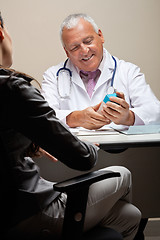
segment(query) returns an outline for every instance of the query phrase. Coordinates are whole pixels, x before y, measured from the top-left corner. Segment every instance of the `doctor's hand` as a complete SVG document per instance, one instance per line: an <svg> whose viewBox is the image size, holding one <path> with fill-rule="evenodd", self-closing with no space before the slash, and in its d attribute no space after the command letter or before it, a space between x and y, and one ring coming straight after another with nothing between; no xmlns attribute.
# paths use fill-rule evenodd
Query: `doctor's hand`
<svg viewBox="0 0 160 240"><path fill-rule="evenodd" d="M104 116L109 119L116 124L118 124L130 126L134 124L135 118L134 113L129 109L129 105L125 100L124 94L121 92L116 92L116 93L118 97L110 97L110 101L109 101L104 105L102 110L101 112L103 115Z"/></svg>
<svg viewBox="0 0 160 240"><path fill-rule="evenodd" d="M105 125L109 124L112 121L106 117L96 112L99 108L101 103L100 103L95 106L86 108L86 109L78 111L74 111L67 116L66 118L66 122L68 125L68 126L73 128L76 127L82 127L90 130L97 129L98 129L104 126Z"/></svg>

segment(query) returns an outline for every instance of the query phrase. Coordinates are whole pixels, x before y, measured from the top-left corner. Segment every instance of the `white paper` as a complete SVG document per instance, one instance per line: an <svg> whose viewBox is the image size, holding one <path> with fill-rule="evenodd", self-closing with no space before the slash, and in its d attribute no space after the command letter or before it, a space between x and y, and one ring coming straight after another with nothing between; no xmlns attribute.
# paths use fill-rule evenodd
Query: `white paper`
<svg viewBox="0 0 160 240"><path fill-rule="evenodd" d="M80 127L78 128L70 128L70 131L75 134L79 136L95 135L99 135L114 134L118 134L118 132L113 129L113 128L108 125L107 125L105 126L104 126L101 128L97 130L91 130Z"/></svg>

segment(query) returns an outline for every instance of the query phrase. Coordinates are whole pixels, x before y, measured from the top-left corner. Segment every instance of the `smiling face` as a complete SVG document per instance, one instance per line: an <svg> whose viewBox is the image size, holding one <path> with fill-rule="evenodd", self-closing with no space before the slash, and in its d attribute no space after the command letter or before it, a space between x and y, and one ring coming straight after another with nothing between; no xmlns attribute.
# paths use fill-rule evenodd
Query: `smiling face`
<svg viewBox="0 0 160 240"><path fill-rule="evenodd" d="M101 30L98 31L98 35L95 31L92 25L88 22L83 19L80 19L78 23L75 27L68 29L65 26L62 33L62 39L64 44L64 48L68 57L70 58L73 64L81 70L88 71L93 71L97 69L100 64L101 61L103 56L103 47L104 39Z"/></svg>

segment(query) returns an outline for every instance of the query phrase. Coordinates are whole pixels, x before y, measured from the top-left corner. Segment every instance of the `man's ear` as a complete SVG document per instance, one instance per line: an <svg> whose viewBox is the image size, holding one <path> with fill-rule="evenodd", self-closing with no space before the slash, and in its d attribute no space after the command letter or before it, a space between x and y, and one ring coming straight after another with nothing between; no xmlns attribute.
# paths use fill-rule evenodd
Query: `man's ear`
<svg viewBox="0 0 160 240"><path fill-rule="evenodd" d="M98 34L101 39L102 43L104 43L104 39L102 31L99 29L98 32Z"/></svg>
<svg viewBox="0 0 160 240"><path fill-rule="evenodd" d="M0 40L2 41L4 39L4 35L2 27L0 25Z"/></svg>
<svg viewBox="0 0 160 240"><path fill-rule="evenodd" d="M66 53L67 57L69 57L68 51L67 51L65 47L64 46L64 50Z"/></svg>

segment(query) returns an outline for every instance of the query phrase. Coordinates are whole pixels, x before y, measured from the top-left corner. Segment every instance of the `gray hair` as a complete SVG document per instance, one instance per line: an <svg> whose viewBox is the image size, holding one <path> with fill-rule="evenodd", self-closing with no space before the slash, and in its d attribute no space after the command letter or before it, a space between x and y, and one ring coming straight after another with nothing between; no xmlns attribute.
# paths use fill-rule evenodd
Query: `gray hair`
<svg viewBox="0 0 160 240"><path fill-rule="evenodd" d="M62 33L65 26L68 29L70 29L76 26L81 18L82 19L83 19L88 22L92 25L96 33L98 33L99 28L98 27L94 20L89 16L87 14L79 13L77 14L72 14L65 18L60 27L60 36L62 44L64 45L62 37Z"/></svg>

